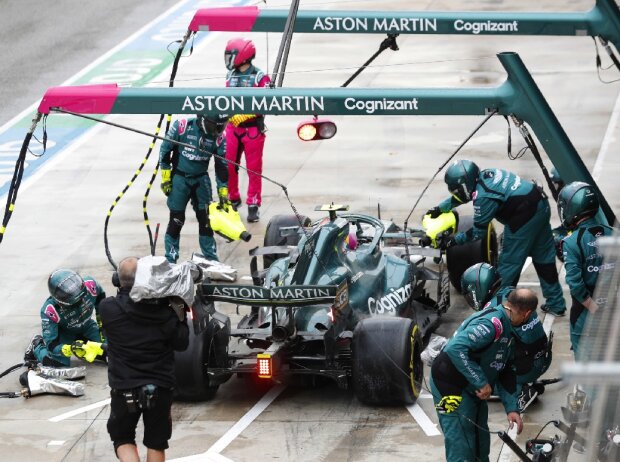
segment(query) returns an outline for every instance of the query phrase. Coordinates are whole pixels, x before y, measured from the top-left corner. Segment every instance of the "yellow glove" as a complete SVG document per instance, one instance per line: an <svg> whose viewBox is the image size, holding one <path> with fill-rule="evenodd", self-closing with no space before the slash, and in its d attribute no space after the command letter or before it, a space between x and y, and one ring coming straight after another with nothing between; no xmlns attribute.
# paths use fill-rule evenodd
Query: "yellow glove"
<svg viewBox="0 0 620 462"><path fill-rule="evenodd" d="M171 193L172 189L172 173L170 169L163 169L162 167L161 172L161 179L162 177L161 188L162 192L167 196Z"/></svg>
<svg viewBox="0 0 620 462"><path fill-rule="evenodd" d="M220 202L220 203L225 204L230 202L228 196L228 188L226 187L222 187L218 188L218 195Z"/></svg>
<svg viewBox="0 0 620 462"><path fill-rule="evenodd" d="M71 344L67 344L63 345L61 349L62 353L65 357L70 357L74 355L79 358L83 358L85 356L86 352L83 347L84 347L84 342L80 340L76 340Z"/></svg>
<svg viewBox="0 0 620 462"><path fill-rule="evenodd" d="M84 344L82 348L85 353L83 357L86 361L91 362L95 360L97 356L103 355L104 351L101 343L89 341Z"/></svg>

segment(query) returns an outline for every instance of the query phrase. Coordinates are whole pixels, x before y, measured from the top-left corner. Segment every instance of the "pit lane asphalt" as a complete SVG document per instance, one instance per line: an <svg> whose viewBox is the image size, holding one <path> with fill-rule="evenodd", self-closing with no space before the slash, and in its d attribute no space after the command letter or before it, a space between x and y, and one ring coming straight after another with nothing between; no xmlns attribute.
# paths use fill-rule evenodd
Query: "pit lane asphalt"
<svg viewBox="0 0 620 462"><path fill-rule="evenodd" d="M0 252L1 365L8 367L20 359L31 335L39 329L38 310L46 294L46 275L57 266L69 266L96 277L111 294L110 269L103 250L102 225L109 206L144 156L148 142L143 137L102 126L78 146L56 157L41 174L26 183ZM375 215L377 202L382 203L382 216L402 222L428 178L480 121L472 117L336 117L340 131L331 142L301 144L294 135L298 117L269 117L264 172L287 186L297 209L316 219L315 205L333 200L351 205L350 209ZM589 169L593 169L603 145L599 184L615 212L619 210L618 159L618 85L603 85L597 80L591 38L400 36L400 52L386 51L376 64L420 63L367 70L353 84L359 87L463 87L500 84L505 75L494 55L500 51L518 51ZM371 408L360 404L350 393L329 385L318 388L288 387L228 445L201 459L260 460L397 460L415 458L421 461L443 460L443 437L428 437L404 408ZM0 400L0 457L4 460L38 460L57 461L114 460L105 426L109 407L98 407L57 422L49 419L108 398L105 366L90 365L84 398L41 396L28 400ZM168 457L172 459L205 453L262 399L264 390L249 389L242 380L233 379L221 387L213 402L193 404L179 403L173 407L174 430ZM297 35L294 40L288 71L353 67L368 59L383 37L354 35ZM113 213L109 240L114 257L146 254L148 241L142 224L141 203L146 178L141 178ZM494 166L510 169L527 178L543 179L531 156L512 162L506 158L506 125L502 118L493 118L463 151L462 157L471 157L483 167ZM335 3L308 2L304 8L474 10L552 10L561 6L551 1L495 2L461 1L344 2ZM221 34L182 64L176 86L223 86L222 49L230 34ZM218 244L221 259L239 269L241 277L249 275L247 251L261 242L268 217L291 211L279 188L264 182L265 195L261 222L248 226L254 237L250 243ZM559 417L566 390L551 385L539 403L531 407L524 419L527 427L518 442L534 436L547 420ZM289 86L339 86L354 70L350 69L308 73L291 73L284 81ZM568 346L568 318L555 321L554 362L546 377L556 377L561 363L572 359ZM448 336L469 312L458 295L453 294L454 305L437 333ZM414 218L446 196L441 174L420 204ZM188 257L197 244L196 223L189 213L181 244L183 257ZM162 194L154 192L149 205L152 222L166 224L167 212ZM111 119L150 131L155 127L155 116L116 116ZM74 73L95 56L85 56L68 43L48 52L54 60L76 53L84 60L75 64ZM505 429L505 417L500 404L491 404L490 427L496 430ZM266 68L265 34L256 34L259 67ZM2 390L18 389L15 373L0 380ZM561 7L584 11L592 6L593 1L575 1ZM277 49L277 35L269 34L270 69ZM436 422L431 400L420 399L420 407ZM125 38L112 27L101 28L112 33L108 47ZM491 460L497 459L502 443L492 436ZM20 74L6 83L21 96ZM536 276L530 265L521 281L535 284ZM43 93L26 96L25 105ZM43 87L59 84L60 76ZM34 35L22 32L25 43ZM14 112L23 109L16 99ZM207 75L217 78L197 81Z"/></svg>

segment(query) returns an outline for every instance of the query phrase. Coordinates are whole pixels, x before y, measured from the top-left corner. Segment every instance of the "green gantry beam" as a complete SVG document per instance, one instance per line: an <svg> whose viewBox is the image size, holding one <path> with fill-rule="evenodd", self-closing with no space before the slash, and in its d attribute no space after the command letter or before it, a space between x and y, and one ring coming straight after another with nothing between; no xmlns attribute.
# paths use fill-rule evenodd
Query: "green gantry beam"
<svg viewBox="0 0 620 462"><path fill-rule="evenodd" d="M588 12L548 12L534 13L512 12L439 12L418 11L396 12L385 11L299 10L295 20L294 33L365 33L394 34L455 34L474 35L593 36L599 36L615 45L620 52L620 11L614 0L596 0L596 5ZM260 9L254 6L244 7L214 8L201 9L196 12L188 28L193 31L270 32L283 32L289 10Z"/></svg>
<svg viewBox="0 0 620 462"><path fill-rule="evenodd" d="M98 85L49 88L39 107L39 112L45 114L57 109L86 114L187 114L256 113L278 115L484 115L496 109L500 115L513 115L525 122L531 127L554 165L566 182L583 181L598 187L551 109L518 54L508 52L497 55L507 74L507 81L496 87L488 88L460 89L456 88L434 89L275 88L122 88L115 85ZM609 223L614 223L616 217L599 190L602 201L602 209Z"/></svg>

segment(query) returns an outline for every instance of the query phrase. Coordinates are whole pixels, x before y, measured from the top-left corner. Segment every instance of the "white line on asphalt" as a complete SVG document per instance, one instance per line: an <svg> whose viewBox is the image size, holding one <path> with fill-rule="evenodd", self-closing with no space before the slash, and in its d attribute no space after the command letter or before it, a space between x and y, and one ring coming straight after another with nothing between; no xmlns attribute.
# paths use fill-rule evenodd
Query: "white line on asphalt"
<svg viewBox="0 0 620 462"><path fill-rule="evenodd" d="M613 137L613 133L617 124L620 113L620 90L614 106L607 129L604 136L599 153L592 171L592 176L595 181L598 181L599 177L602 172L604 161Z"/></svg>
<svg viewBox="0 0 620 462"><path fill-rule="evenodd" d="M67 441L63 440L50 440L47 445L50 446L61 446Z"/></svg>
<svg viewBox="0 0 620 462"><path fill-rule="evenodd" d="M91 404L57 416L49 419L49 421L54 422L58 422L88 411L110 404L111 399L108 399Z"/></svg>
<svg viewBox="0 0 620 462"><path fill-rule="evenodd" d="M434 424L428 416L420 406L416 402L416 404L406 406L407 409L412 416L423 430L427 436L438 436L442 434L437 428L437 424Z"/></svg>
<svg viewBox="0 0 620 462"><path fill-rule="evenodd" d="M530 265L532 262L532 261L531 257L527 257L526 261L523 266L521 272L522 275Z"/></svg>
<svg viewBox="0 0 620 462"><path fill-rule="evenodd" d="M432 398L432 394L424 390L423 389L418 398L419 399L427 399Z"/></svg>
<svg viewBox="0 0 620 462"><path fill-rule="evenodd" d="M217 441L204 453L172 460L171 462L203 461L211 456L211 460L225 462L224 459L218 459L214 458L222 451L248 427L281 393L286 387L283 385L277 385L272 388L235 424Z"/></svg>
<svg viewBox="0 0 620 462"><path fill-rule="evenodd" d="M529 287L536 287L540 286L540 282L520 282L519 281L518 286Z"/></svg>

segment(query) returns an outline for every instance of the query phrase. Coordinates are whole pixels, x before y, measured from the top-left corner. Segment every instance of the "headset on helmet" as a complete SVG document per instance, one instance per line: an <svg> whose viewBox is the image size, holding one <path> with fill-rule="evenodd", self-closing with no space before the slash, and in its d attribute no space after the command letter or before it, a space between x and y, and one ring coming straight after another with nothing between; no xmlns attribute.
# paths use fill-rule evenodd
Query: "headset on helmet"
<svg viewBox="0 0 620 462"><path fill-rule="evenodd" d="M236 38L228 41L225 50L225 64L227 69L231 70L251 61L256 56L256 49L252 40L240 38Z"/></svg>
<svg viewBox="0 0 620 462"><path fill-rule="evenodd" d="M480 310L488 303L499 288L501 284L501 279L496 268L486 263L478 263L468 268L463 274L461 280L461 284L462 292L469 306L476 311Z"/></svg>
<svg viewBox="0 0 620 462"><path fill-rule="evenodd" d="M208 135L214 137L219 136L223 131L226 126L228 119L228 115L219 115L215 116L199 115L197 118L197 124L200 130L204 135Z"/></svg>
<svg viewBox="0 0 620 462"><path fill-rule="evenodd" d="M447 170L445 174L444 180L447 185L450 192L459 202L466 203L472 200L472 195L475 189L476 184L480 171L478 167L474 162L467 160L459 160L452 163L452 164Z"/></svg>
<svg viewBox="0 0 620 462"><path fill-rule="evenodd" d="M550 179L554 184L556 186L556 190L559 192L565 185L564 181L562 179L556 167L553 167L550 171Z"/></svg>
<svg viewBox="0 0 620 462"><path fill-rule="evenodd" d="M562 223L566 228L571 229L575 228L582 219L591 217L595 215L599 208L599 202L597 194L594 188L590 185L584 182L572 182L565 186L560 192L557 203L559 217Z"/></svg>
<svg viewBox="0 0 620 462"><path fill-rule="evenodd" d="M84 282L80 275L74 271L67 269L58 269L51 273L48 279L48 289L51 296L58 303L65 306L70 306L79 303L85 294L85 289Z"/></svg>

